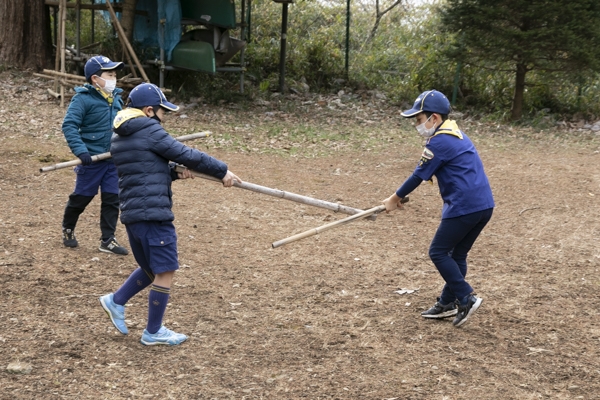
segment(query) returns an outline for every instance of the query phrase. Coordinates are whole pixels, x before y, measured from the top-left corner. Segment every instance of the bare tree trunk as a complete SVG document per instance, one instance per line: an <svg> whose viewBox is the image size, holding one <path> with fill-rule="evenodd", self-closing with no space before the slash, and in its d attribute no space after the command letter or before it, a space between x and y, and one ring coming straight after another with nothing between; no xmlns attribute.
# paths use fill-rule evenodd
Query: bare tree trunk
<svg viewBox="0 0 600 400"><path fill-rule="evenodd" d="M0 64L21 68L29 68L38 71L51 66L52 45L50 39L50 21L48 8L42 0L1 0L0 5Z"/></svg>
<svg viewBox="0 0 600 400"><path fill-rule="evenodd" d="M126 34L127 39L131 43L133 43L133 33L135 16L136 0L124 0L122 4L122 10L121 25Z"/></svg>
<svg viewBox="0 0 600 400"><path fill-rule="evenodd" d="M523 63L518 63L516 67L515 89L514 94L512 107L511 114L511 120L515 121L521 119L523 111L524 96L525 84L525 79L527 71L527 66Z"/></svg>
<svg viewBox="0 0 600 400"><path fill-rule="evenodd" d="M402 0L397 0L387 8L384 10L380 12L380 9L379 0L376 0L376 16L374 25L371 31L369 36L366 41L367 43L371 41L374 37L379 26L382 18L389 12L396 7L401 4Z"/></svg>

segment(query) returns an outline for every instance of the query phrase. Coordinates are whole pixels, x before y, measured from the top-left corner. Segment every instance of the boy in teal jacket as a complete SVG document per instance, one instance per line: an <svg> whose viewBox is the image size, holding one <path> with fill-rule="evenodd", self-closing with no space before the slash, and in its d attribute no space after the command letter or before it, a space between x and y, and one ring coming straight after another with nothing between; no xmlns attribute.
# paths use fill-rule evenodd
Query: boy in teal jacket
<svg viewBox="0 0 600 400"><path fill-rule="evenodd" d="M62 225L63 243L66 247L78 247L74 231L80 215L98 192L99 187L101 191L101 203L100 222L101 234L99 250L104 252L122 255L128 255L128 250L118 244L115 233L119 213L118 178L114 162L110 159L92 163L92 156L108 152L110 148L110 141L112 134L112 123L118 111L122 110L123 104L120 94L122 89L116 89L116 70L123 68L123 62L114 62L103 56L94 56L85 63L84 71L87 82L84 86L75 88L76 93L68 107L62 126L63 133L72 152L81 160L81 164L75 167L76 179L74 191L69 197L64 213Z"/></svg>

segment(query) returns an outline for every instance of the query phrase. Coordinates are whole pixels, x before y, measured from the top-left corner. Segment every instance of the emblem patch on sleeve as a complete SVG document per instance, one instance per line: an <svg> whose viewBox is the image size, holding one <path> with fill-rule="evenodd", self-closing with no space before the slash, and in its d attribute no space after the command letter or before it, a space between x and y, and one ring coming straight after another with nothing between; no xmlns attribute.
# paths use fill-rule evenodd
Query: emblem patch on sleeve
<svg viewBox="0 0 600 400"><path fill-rule="evenodd" d="M427 148L426 147L423 151L419 164L419 166L420 166L434 158L434 153L430 150Z"/></svg>

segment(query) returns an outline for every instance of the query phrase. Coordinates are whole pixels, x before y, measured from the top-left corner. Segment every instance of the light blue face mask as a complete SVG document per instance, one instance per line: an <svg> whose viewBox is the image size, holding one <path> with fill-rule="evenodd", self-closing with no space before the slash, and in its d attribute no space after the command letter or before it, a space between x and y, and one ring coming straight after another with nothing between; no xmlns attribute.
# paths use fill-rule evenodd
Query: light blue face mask
<svg viewBox="0 0 600 400"><path fill-rule="evenodd" d="M426 128L425 125L433 115L433 113L425 122L416 126L416 129L421 136L427 138L432 137L435 132L436 128L435 124L434 126L430 128Z"/></svg>

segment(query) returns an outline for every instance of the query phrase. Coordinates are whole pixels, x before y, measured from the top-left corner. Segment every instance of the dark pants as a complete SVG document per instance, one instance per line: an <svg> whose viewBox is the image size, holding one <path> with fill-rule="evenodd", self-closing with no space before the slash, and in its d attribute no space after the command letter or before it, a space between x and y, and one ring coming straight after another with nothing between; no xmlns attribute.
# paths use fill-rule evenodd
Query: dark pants
<svg viewBox="0 0 600 400"><path fill-rule="evenodd" d="M467 272L467 255L479 235L492 216L493 208L454 218L442 219L430 246L429 255L442 277L446 283L440 296L440 303L445 305L458 300L464 304L468 295L472 293L473 289L465 279Z"/></svg>
<svg viewBox="0 0 600 400"><path fill-rule="evenodd" d="M75 169L77 176L75 188L74 192L70 195L65 209L62 226L65 229L70 229L74 230L80 215L98 192L99 187L101 190L101 201L100 226L102 235L101 239L106 241L115 235L119 212L118 183L118 176L113 162L98 162L87 166L78 165Z"/></svg>
<svg viewBox="0 0 600 400"><path fill-rule="evenodd" d="M139 266L153 279L155 275L167 272L179 270L177 243L177 237L175 227L171 221L143 221L125 225L133 255Z"/></svg>

